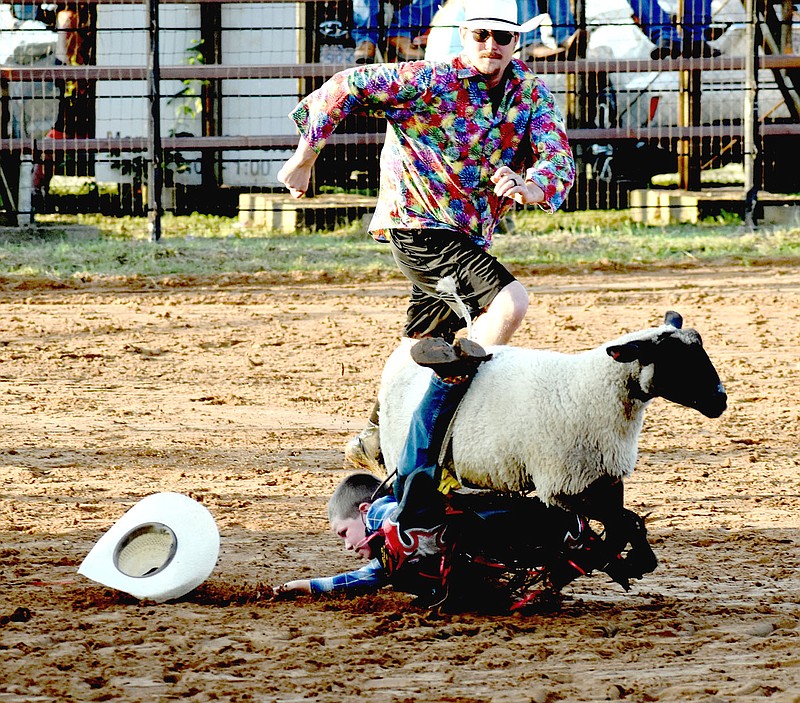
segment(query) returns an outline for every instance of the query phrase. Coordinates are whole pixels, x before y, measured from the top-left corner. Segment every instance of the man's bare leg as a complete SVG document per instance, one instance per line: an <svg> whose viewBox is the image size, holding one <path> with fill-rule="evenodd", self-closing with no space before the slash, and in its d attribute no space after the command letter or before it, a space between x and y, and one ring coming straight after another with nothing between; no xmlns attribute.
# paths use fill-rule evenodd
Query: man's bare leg
<svg viewBox="0 0 800 703"><path fill-rule="evenodd" d="M529 301L527 291L518 281L513 281L504 287L497 295L484 313L473 321L473 340L485 347L500 344L506 344L522 322L528 309Z"/></svg>

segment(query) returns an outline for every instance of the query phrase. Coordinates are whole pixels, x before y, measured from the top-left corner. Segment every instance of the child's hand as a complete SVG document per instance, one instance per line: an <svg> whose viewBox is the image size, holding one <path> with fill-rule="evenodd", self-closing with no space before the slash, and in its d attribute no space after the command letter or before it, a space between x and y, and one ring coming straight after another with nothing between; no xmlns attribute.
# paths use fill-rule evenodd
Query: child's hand
<svg viewBox="0 0 800 703"><path fill-rule="evenodd" d="M273 595L277 597L297 593L302 593L311 594L311 587L309 579L303 579L301 580L293 580L273 588Z"/></svg>

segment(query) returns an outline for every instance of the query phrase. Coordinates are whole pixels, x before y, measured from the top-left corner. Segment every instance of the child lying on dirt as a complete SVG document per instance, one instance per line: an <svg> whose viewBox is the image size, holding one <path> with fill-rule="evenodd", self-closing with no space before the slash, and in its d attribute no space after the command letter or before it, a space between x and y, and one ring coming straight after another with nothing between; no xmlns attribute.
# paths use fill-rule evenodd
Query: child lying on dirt
<svg viewBox="0 0 800 703"><path fill-rule="evenodd" d="M458 609L506 610L536 604L552 605L562 587L579 576L605 566L602 542L581 517L554 507L549 508L534 498L452 492L447 497L437 494L445 506L426 510L430 519L441 509L445 511L444 520L434 527L410 528L412 550L397 545L397 501L372 473L356 473L345 478L337 487L327 505L331 530L343 541L346 549L369 561L364 567L329 577L293 580L275 588L275 594L300 593L318 594L349 590L372 591L388 584L417 596L416 605L434 607L448 601L448 606ZM413 488L426 504L436 505L435 489L423 474L413 480ZM514 592L505 580L515 568L530 579ZM527 590L534 582L538 587L532 594ZM422 515L420 522L431 522Z"/></svg>

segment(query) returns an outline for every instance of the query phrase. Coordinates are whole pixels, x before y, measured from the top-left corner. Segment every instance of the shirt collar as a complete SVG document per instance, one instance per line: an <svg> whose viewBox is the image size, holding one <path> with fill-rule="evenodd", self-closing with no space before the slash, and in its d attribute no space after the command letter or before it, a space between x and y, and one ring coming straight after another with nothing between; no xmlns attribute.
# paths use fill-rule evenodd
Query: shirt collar
<svg viewBox="0 0 800 703"><path fill-rule="evenodd" d="M461 54L454 59L453 63L457 76L459 80L468 79L480 79L484 76L478 72L472 65L468 63L465 56ZM525 63L513 58L506 70L506 78L510 85L516 85L520 83L528 69Z"/></svg>

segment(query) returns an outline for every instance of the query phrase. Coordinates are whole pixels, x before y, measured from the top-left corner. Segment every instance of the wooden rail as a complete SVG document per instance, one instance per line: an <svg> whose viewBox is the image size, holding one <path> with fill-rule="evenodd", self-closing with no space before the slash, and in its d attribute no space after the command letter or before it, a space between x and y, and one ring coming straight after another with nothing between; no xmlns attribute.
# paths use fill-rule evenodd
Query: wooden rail
<svg viewBox="0 0 800 703"><path fill-rule="evenodd" d="M586 59L558 62L537 61L530 63L540 75L577 73L581 74L692 71L744 71L745 59L741 57L699 59L628 60ZM317 78L327 78L340 71L352 67L346 64L300 63L296 64L230 65L186 65L160 66L161 80L195 80ZM66 80L147 80L146 66L87 66L0 66L0 79L12 82L32 82ZM781 70L800 68L800 54L786 55L768 55L760 58L760 69Z"/></svg>
<svg viewBox="0 0 800 703"><path fill-rule="evenodd" d="M327 78L348 67L342 64L272 64L239 66L219 65L187 65L161 67L161 80L282 79ZM638 60L629 61L586 59L563 62L534 62L535 69L543 75L550 73L611 73L710 70L744 70L744 58L718 57L711 59ZM716 138L744 138L742 125L706 125L632 128L573 128L568 132L572 142L595 142L619 140L674 140ZM76 80L121 80L142 81L147 79L147 67L99 66L6 66L0 68L0 80L7 83ZM118 138L66 139L0 139L0 151L33 154L41 152L83 151L96 153L114 151L147 151L147 140L144 136ZM246 136L174 137L160 139L162 149L200 151L229 150L289 149L297 145L297 134ZM383 132L336 135L328 141L332 145L381 144L384 138ZM800 68L800 55L768 55L760 58L760 68L778 70ZM800 135L800 124L782 123L763 123L760 129L763 135Z"/></svg>
<svg viewBox="0 0 800 703"><path fill-rule="evenodd" d="M693 126L662 128L578 128L569 130L570 142L602 142L619 140L672 141L687 139L744 139L744 129L742 125L720 125L716 126ZM10 139L0 139L0 152L30 154L78 151L92 153L125 152L142 152L148 149L147 137L113 137L109 138L76 138L62 139L44 138L36 140ZM294 149L299 138L293 134L281 135L202 137L167 137L161 139L161 148L165 150L202 151ZM331 146L366 145L381 145L384 140L384 133L334 134L326 143ZM768 123L761 126L761 134L765 136L777 136L800 135L800 124Z"/></svg>

